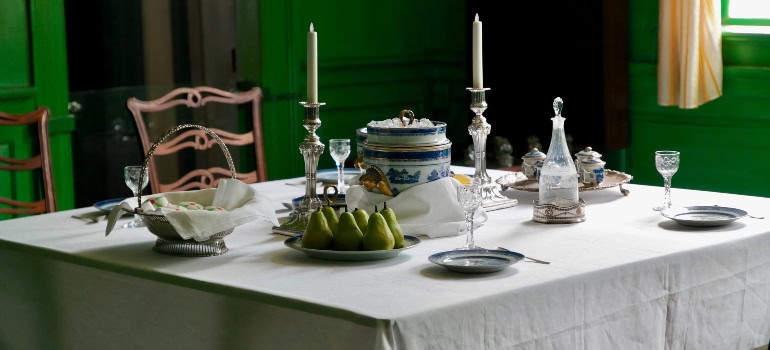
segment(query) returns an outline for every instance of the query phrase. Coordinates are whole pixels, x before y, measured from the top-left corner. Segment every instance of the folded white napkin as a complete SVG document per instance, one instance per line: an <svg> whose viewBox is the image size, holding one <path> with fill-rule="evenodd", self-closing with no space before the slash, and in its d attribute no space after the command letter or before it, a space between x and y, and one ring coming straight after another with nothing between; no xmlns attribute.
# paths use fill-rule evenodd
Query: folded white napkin
<svg viewBox="0 0 770 350"><path fill-rule="evenodd" d="M373 213L375 204L381 211L384 201L395 213L404 233L412 235L425 235L431 238L464 234L466 229L464 212L457 199L457 188L464 185L449 176L441 179L409 188L401 192L395 197L390 197L382 194L367 191L364 187L357 185L351 186L346 193L346 200L349 210L361 208ZM479 207L474 216L474 225L478 226L487 221L487 216L483 208Z"/></svg>
<svg viewBox="0 0 770 350"><path fill-rule="evenodd" d="M278 225L275 211L269 198L256 192L252 187L238 180L224 179L219 182L218 188L192 191L161 193L172 204L188 201L196 202L204 206L215 206L222 207L226 211L217 211L195 210L177 211L169 208L162 208L145 212L145 214L164 215L182 238L187 239L193 238L197 241L205 241L215 234L230 229L248 222L259 220L270 222L274 225ZM106 236L111 232L117 219L117 214L121 210L132 212L136 204L136 198L129 198L113 209L108 218L109 222L106 231Z"/></svg>

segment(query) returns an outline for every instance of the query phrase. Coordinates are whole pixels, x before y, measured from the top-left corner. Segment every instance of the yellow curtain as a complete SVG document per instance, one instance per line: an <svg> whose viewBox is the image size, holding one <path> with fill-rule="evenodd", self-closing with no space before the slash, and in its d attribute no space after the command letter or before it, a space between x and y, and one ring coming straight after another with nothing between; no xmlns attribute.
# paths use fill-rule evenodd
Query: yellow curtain
<svg viewBox="0 0 770 350"><path fill-rule="evenodd" d="M722 95L721 15L720 0L660 0L659 49L658 72L658 104L666 106L677 105L681 108L695 108Z"/></svg>

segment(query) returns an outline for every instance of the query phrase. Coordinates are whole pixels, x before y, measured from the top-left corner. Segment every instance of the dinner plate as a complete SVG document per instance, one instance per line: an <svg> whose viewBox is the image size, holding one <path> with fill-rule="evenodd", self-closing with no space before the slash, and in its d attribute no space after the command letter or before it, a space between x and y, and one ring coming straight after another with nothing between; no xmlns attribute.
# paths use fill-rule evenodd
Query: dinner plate
<svg viewBox="0 0 770 350"><path fill-rule="evenodd" d="M664 210L660 214L675 221L680 224L688 226L706 227L715 226L722 226L727 225L747 215L747 212L743 210L729 207L717 206L690 206L686 207L675 207Z"/></svg>
<svg viewBox="0 0 770 350"><path fill-rule="evenodd" d="M468 273L488 273L500 271L517 262L525 258L525 256L519 253L509 251L495 250L476 249L474 250L455 250L438 253L431 255L428 259L433 263L437 264L455 272Z"/></svg>
<svg viewBox="0 0 770 350"><path fill-rule="evenodd" d="M302 235L300 234L287 239L283 243L288 247L300 251L311 257L326 260L351 261L362 261L381 260L393 258L405 250L410 249L416 246L420 243L419 239L413 236L408 235L404 235L404 247L400 249L368 251L345 251L323 250L303 248L301 243Z"/></svg>
<svg viewBox="0 0 770 350"><path fill-rule="evenodd" d="M110 212L114 206L118 205L121 202L126 198L114 198L112 199L105 200L97 202L93 205L96 209L97 209L104 212Z"/></svg>
<svg viewBox="0 0 770 350"><path fill-rule="evenodd" d="M324 184L330 184L337 185L337 169L327 169L318 171L317 175L317 179ZM361 174L360 170L356 168L345 168L343 176L347 185L357 184L357 181L356 181Z"/></svg>

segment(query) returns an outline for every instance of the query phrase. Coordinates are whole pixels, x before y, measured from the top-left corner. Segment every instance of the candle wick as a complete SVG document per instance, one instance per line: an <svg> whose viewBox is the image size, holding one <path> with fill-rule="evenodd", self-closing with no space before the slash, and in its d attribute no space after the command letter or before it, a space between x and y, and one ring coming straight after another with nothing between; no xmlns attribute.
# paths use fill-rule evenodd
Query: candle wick
<svg viewBox="0 0 770 350"><path fill-rule="evenodd" d="M309 31L312 32L314 32L314 26L312 22L311 22Z"/></svg>
<svg viewBox="0 0 770 350"><path fill-rule="evenodd" d="M479 20L479 16L477 12L475 16L475 21L478 22Z"/></svg>

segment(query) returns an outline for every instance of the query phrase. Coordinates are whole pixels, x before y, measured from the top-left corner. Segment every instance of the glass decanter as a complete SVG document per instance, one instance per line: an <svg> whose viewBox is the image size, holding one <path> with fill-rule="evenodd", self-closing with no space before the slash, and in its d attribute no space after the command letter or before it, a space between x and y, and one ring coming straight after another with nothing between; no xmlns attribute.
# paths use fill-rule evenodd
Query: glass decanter
<svg viewBox="0 0 770 350"><path fill-rule="evenodd" d="M555 117L550 119L553 121L553 128L551 140L546 157L541 170L539 184L539 205L550 204L560 207L566 207L577 204L579 200L578 193L578 178L575 165L573 161L567 145L564 128L564 118L560 115L563 108L563 102L561 98L557 97L553 103L553 108L555 113Z"/></svg>

